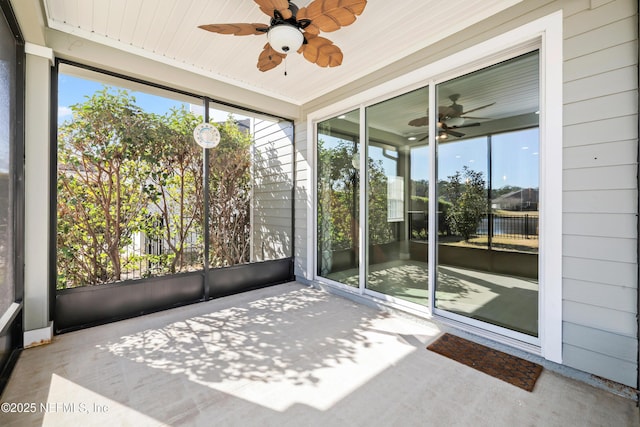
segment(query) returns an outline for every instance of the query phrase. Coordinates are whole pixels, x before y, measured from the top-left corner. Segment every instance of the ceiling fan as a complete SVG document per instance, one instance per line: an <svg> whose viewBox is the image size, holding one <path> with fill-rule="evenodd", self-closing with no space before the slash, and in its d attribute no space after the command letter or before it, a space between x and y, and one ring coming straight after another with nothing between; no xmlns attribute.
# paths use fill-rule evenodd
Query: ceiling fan
<svg viewBox="0 0 640 427"><path fill-rule="evenodd" d="M261 11L271 17L270 24L254 23L237 23L200 25L199 28L216 33L240 36L245 35L260 35L267 34L268 40L258 58L257 68L262 72L270 70L279 65L289 52L296 51L302 54L305 59L322 67L333 67L341 65L343 57L342 51L328 39L318 36L320 32L331 32L353 23L365 8L367 0L314 0L307 7L299 8L289 0L254 0L258 5Z"/></svg>
<svg viewBox="0 0 640 427"><path fill-rule="evenodd" d="M476 126L480 126L480 123L473 123L465 125L464 124L465 119L482 120L486 120L489 118L467 116L468 114L491 106L495 104L495 102L472 109L468 111L464 111L463 105L457 104L457 100L460 98L460 94L453 94L448 97L452 102L452 104L448 106L438 106L438 127L443 129L446 132L454 136L460 132L451 131L450 128L456 128ZM429 121L427 116L411 120L408 124L416 127L427 126ZM460 134L460 136L464 136L464 134Z"/></svg>
<svg viewBox="0 0 640 427"><path fill-rule="evenodd" d="M454 136L459 138L465 136L466 134L459 132L453 129L480 126L480 123L477 122L458 126L450 126L446 124L446 121L440 121L437 123L438 133L438 138L442 139L446 139L449 135ZM429 135L428 133L423 137L418 140L423 141L427 139Z"/></svg>

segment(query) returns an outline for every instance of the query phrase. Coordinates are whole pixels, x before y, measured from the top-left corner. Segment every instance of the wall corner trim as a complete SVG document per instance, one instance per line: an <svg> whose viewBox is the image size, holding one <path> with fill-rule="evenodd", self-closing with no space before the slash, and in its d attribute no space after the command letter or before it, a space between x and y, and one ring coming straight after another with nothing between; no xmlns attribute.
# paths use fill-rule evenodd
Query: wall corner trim
<svg viewBox="0 0 640 427"><path fill-rule="evenodd" d="M24 333L23 340L25 349L51 343L53 336L53 322L50 321L47 327L26 331Z"/></svg>
<svg viewBox="0 0 640 427"><path fill-rule="evenodd" d="M55 56L53 50L50 48L27 42L25 44L25 53L30 55L39 56L49 60L52 67L55 62Z"/></svg>

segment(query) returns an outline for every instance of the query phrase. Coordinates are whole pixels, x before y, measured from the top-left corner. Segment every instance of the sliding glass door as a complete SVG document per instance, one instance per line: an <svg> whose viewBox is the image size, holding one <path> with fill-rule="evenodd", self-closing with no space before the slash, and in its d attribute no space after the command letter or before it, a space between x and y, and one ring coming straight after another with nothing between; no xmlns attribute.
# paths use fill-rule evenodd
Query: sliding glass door
<svg viewBox="0 0 640 427"><path fill-rule="evenodd" d="M422 120L428 115L428 86L366 108L367 136L367 262L366 289L422 305L428 305L428 261L427 250L429 170L428 134L418 127L413 130L409 122L414 116ZM409 129L412 133L406 134L404 129Z"/></svg>
<svg viewBox="0 0 640 427"><path fill-rule="evenodd" d="M534 52L440 84L437 88L439 114L437 143L438 197L442 207L439 211L439 221L446 225L437 234L437 273L435 295L435 308L533 336L538 336L538 214L539 210L538 53Z"/></svg>
<svg viewBox="0 0 640 427"><path fill-rule="evenodd" d="M539 54L537 50L452 79L433 81L428 85L317 123L317 276L359 288L360 292L420 310L428 309L439 315L532 342L538 337L538 290L539 169L539 99L540 87Z"/></svg>
<svg viewBox="0 0 640 427"><path fill-rule="evenodd" d="M317 258L317 275L354 287L359 287L359 218L360 212L359 208L360 198L359 194L360 178L359 153L359 111L355 110L346 114L319 123L317 129Z"/></svg>

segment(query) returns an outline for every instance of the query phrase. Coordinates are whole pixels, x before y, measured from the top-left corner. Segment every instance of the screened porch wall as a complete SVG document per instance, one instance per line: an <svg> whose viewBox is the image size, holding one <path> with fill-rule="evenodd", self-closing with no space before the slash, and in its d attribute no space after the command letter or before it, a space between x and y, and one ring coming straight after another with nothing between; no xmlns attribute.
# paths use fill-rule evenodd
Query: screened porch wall
<svg viewBox="0 0 640 427"><path fill-rule="evenodd" d="M256 119L254 133L253 158L252 235L251 262L280 259L292 256L292 210L293 206L292 191L294 178L293 173L293 123L284 121L278 122Z"/></svg>

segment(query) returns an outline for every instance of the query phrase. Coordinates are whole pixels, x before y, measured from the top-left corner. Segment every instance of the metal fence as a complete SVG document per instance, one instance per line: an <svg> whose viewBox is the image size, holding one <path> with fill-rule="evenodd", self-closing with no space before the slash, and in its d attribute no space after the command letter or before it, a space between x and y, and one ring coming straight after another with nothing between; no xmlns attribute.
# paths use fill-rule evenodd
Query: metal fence
<svg viewBox="0 0 640 427"><path fill-rule="evenodd" d="M487 235L494 237L498 236L506 238L517 239L538 239L539 219L537 215L526 214L516 215L504 215L490 214L482 218L475 233L480 236Z"/></svg>
<svg viewBox="0 0 640 427"><path fill-rule="evenodd" d="M538 239L539 233L539 219L537 215L525 213L523 214L512 214L508 215L492 214L488 214L481 219L475 233L478 236L485 236L500 237L510 239ZM409 228L412 240L422 240L426 241L428 236L428 213L421 211L409 211ZM438 233L442 235L448 235L452 234L443 215L439 215Z"/></svg>

